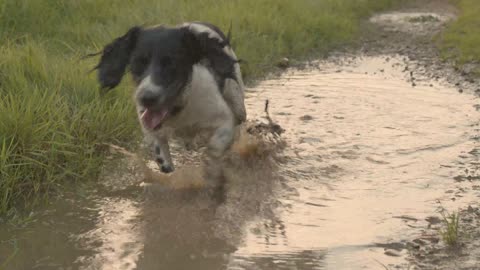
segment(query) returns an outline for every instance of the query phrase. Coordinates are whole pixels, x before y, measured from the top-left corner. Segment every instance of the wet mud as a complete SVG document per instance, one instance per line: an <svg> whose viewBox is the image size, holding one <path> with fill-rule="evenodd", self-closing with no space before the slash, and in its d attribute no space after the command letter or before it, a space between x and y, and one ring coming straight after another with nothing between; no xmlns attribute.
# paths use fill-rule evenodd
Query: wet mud
<svg viewBox="0 0 480 270"><path fill-rule="evenodd" d="M479 97L480 91L480 84L478 78L473 71L478 67L478 63L469 63L459 67L450 61L443 60L437 47L443 30L451 20L455 20L458 12L450 2L445 0L422 0L412 1L395 11L376 15L371 18L367 26L369 34L364 35L361 51L367 55L386 54L400 54L415 62L404 69L410 73L413 86L419 78L425 78L439 82L447 82L460 94L465 93ZM480 244L478 236L480 232L478 225L480 217L476 212L479 206L478 199L470 203L461 204L459 208L446 208L441 205L428 221L427 225L408 225L420 228L421 232L408 246L409 251L408 266L398 266L402 269L480 269ZM461 168L459 174L453 177L454 182L466 182L470 184L462 187L453 186L446 190L453 201L464 194L478 191L478 142L468 152L459 156L459 161L454 164L444 165L453 168ZM456 245L447 245L440 236L447 226L442 215L448 213L458 213L459 217L458 240ZM472 141L478 141L478 121L471 125L475 127Z"/></svg>
<svg viewBox="0 0 480 270"><path fill-rule="evenodd" d="M289 68L280 76L261 82L247 91L246 102L250 121L225 161L227 182L224 201L220 203L203 192L199 159L203 148L186 149L179 145L172 146L178 172L169 176L151 170L155 164L138 162L137 155L116 148L107 162L98 185L77 186L21 222L0 226L0 269L306 269L478 269L479 243L471 240L477 238L480 213L477 202L480 192L478 181L479 103L475 94L476 82L439 60L434 49L421 40L429 39L433 30L438 31L455 14L449 9L434 9L410 8L394 14L381 14L368 22L377 33L362 41L364 45L359 51L334 55L324 60L310 62L301 69ZM443 227L441 209L460 210L463 233L458 248L450 249L445 246L439 232ZM418 24L423 28L419 35L410 35L409 28ZM264 111L268 99L268 118Z"/></svg>

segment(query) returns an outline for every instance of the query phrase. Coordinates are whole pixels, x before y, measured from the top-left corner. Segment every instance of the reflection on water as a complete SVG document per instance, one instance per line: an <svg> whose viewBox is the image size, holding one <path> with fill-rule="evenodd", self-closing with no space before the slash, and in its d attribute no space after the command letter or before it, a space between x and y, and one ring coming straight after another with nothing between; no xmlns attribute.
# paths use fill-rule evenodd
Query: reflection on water
<svg viewBox="0 0 480 270"><path fill-rule="evenodd" d="M96 218L95 226L90 230L77 236L72 236L72 241L85 248L90 248L95 252L94 255L83 256L79 256L75 262L83 268L90 269L134 269L137 261L143 249L144 237L141 233L142 221L139 219L141 211L140 207L134 202L128 199L116 198L107 198L99 203L98 214Z"/></svg>
<svg viewBox="0 0 480 270"><path fill-rule="evenodd" d="M246 94L251 119L262 117L265 98L270 100L270 114L287 132L283 135L289 145L276 161L263 160L247 163L240 162L229 168L226 203L219 205L200 192L165 190L143 193L134 180L139 177L127 161L113 169L107 169L109 176L87 196L57 202L24 229L3 225L0 231L0 239L14 239L19 252L5 269L129 269L385 269L383 265L402 262L405 244L435 211L439 203L448 208L472 200L472 191L460 195L446 192L460 185L468 191L468 185L452 181L467 165L464 157L475 147L471 137L475 135L472 125L478 117L473 96L461 94L439 83L412 77L401 58L389 56L348 59L342 63L329 62L316 64L308 71L291 70L280 78L263 82ZM0 260L5 260L12 249L12 241L0 243ZM385 250L390 250L390 256L385 255Z"/></svg>

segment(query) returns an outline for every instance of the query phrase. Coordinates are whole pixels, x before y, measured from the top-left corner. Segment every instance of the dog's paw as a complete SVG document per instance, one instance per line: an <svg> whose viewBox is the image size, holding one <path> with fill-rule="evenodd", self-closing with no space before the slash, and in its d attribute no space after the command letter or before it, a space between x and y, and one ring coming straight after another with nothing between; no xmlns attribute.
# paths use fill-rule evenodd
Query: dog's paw
<svg viewBox="0 0 480 270"><path fill-rule="evenodd" d="M160 170L162 171L160 172L166 173L170 173L174 171L173 167L168 165L161 165Z"/></svg>

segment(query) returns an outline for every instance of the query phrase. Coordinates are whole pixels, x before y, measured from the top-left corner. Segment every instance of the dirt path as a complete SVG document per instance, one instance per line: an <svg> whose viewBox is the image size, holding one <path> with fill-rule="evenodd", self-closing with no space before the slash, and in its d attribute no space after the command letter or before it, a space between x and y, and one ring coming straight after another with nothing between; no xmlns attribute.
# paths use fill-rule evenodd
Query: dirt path
<svg viewBox="0 0 480 270"><path fill-rule="evenodd" d="M199 174L187 167L197 160L198 152L185 150L179 145L173 145L178 170L185 173L161 180L175 184L138 185L144 171L130 158L113 158L105 168L101 183L92 187L78 187L18 226L14 224L0 228L0 268L11 269L278 269L439 269L480 269L479 218L478 198L480 194L478 171L478 99L475 94L480 85L465 72L454 70L450 64L441 62L431 39L456 12L444 1L420 1L397 12L377 15L365 23L366 35L359 43L360 49L347 49L323 60L310 62L302 69L288 68L281 76L266 80L247 91L246 100L250 120L263 120L265 99L270 100L270 114L285 130L280 139L271 137L268 144L239 149L228 158L226 201L219 205L195 189L184 190L187 185L182 179L198 180ZM443 225L439 211L440 207L455 211L461 208L460 243L456 249L445 248L439 232ZM249 159L241 158L248 151L256 153Z"/></svg>
<svg viewBox="0 0 480 270"><path fill-rule="evenodd" d="M437 39L437 34L441 32L447 21L455 19L457 10L447 1L417 1L395 12L391 12L374 16L368 23L369 33L362 42L363 44L362 52L367 55L386 54L397 54L404 55L417 63L407 68L411 73L411 84L415 85L423 79L433 79L437 81L445 81L455 86L457 92L476 95L480 95L480 84L476 78L471 75L472 66L465 66L459 69L455 68L453 63L442 61L436 45ZM440 231L444 229L445 225L440 214L436 213L437 219L430 219L428 226L422 229L422 233L409 245L409 266L414 266L418 269L480 269L480 211L477 197L475 201L461 205L460 209L448 209L452 211L460 210L459 243L453 247L448 246L439 239ZM473 148L460 156L461 160L455 166L462 169L463 173L453 178L451 183L466 182L470 183L465 187L458 187L446 190L451 195L451 200L455 200L465 194L479 189L478 162L478 121L476 118L472 124L475 128L471 139L475 141ZM478 104L474 105L478 111Z"/></svg>
<svg viewBox="0 0 480 270"><path fill-rule="evenodd" d="M374 16L365 24L366 33L360 43L362 47L361 52L368 55L383 54L399 54L408 56L410 60L418 61L417 66L412 67L413 71L437 80L441 80L446 79L449 83L453 84L460 90L466 90L478 94L480 91L478 82L473 76L471 72L473 68L467 65L459 69L455 67L452 62L446 62L441 59L438 47L439 43L438 34L441 33L448 22L456 18L457 10L450 4L448 0L422 0L418 1L412 1L399 10Z"/></svg>

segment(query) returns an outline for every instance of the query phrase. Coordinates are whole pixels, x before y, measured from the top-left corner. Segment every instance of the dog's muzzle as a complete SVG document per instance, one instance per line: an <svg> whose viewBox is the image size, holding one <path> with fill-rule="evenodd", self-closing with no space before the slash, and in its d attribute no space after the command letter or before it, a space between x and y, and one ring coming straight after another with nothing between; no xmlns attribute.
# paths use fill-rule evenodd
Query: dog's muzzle
<svg viewBox="0 0 480 270"><path fill-rule="evenodd" d="M154 130L160 128L162 124L168 116L169 111L167 107L159 105L162 104L160 96L156 94L149 91L144 91L142 95L139 98L139 103L145 108L140 117L141 120L144 127L150 130Z"/></svg>
<svg viewBox="0 0 480 270"><path fill-rule="evenodd" d="M144 127L150 130L154 130L160 128L163 123L167 117L169 111L167 106L165 106L164 101L165 97L161 94L162 92L160 87L152 84L150 77L146 77L139 86L137 93L137 99L140 105L145 108L145 109L141 115L140 118Z"/></svg>

